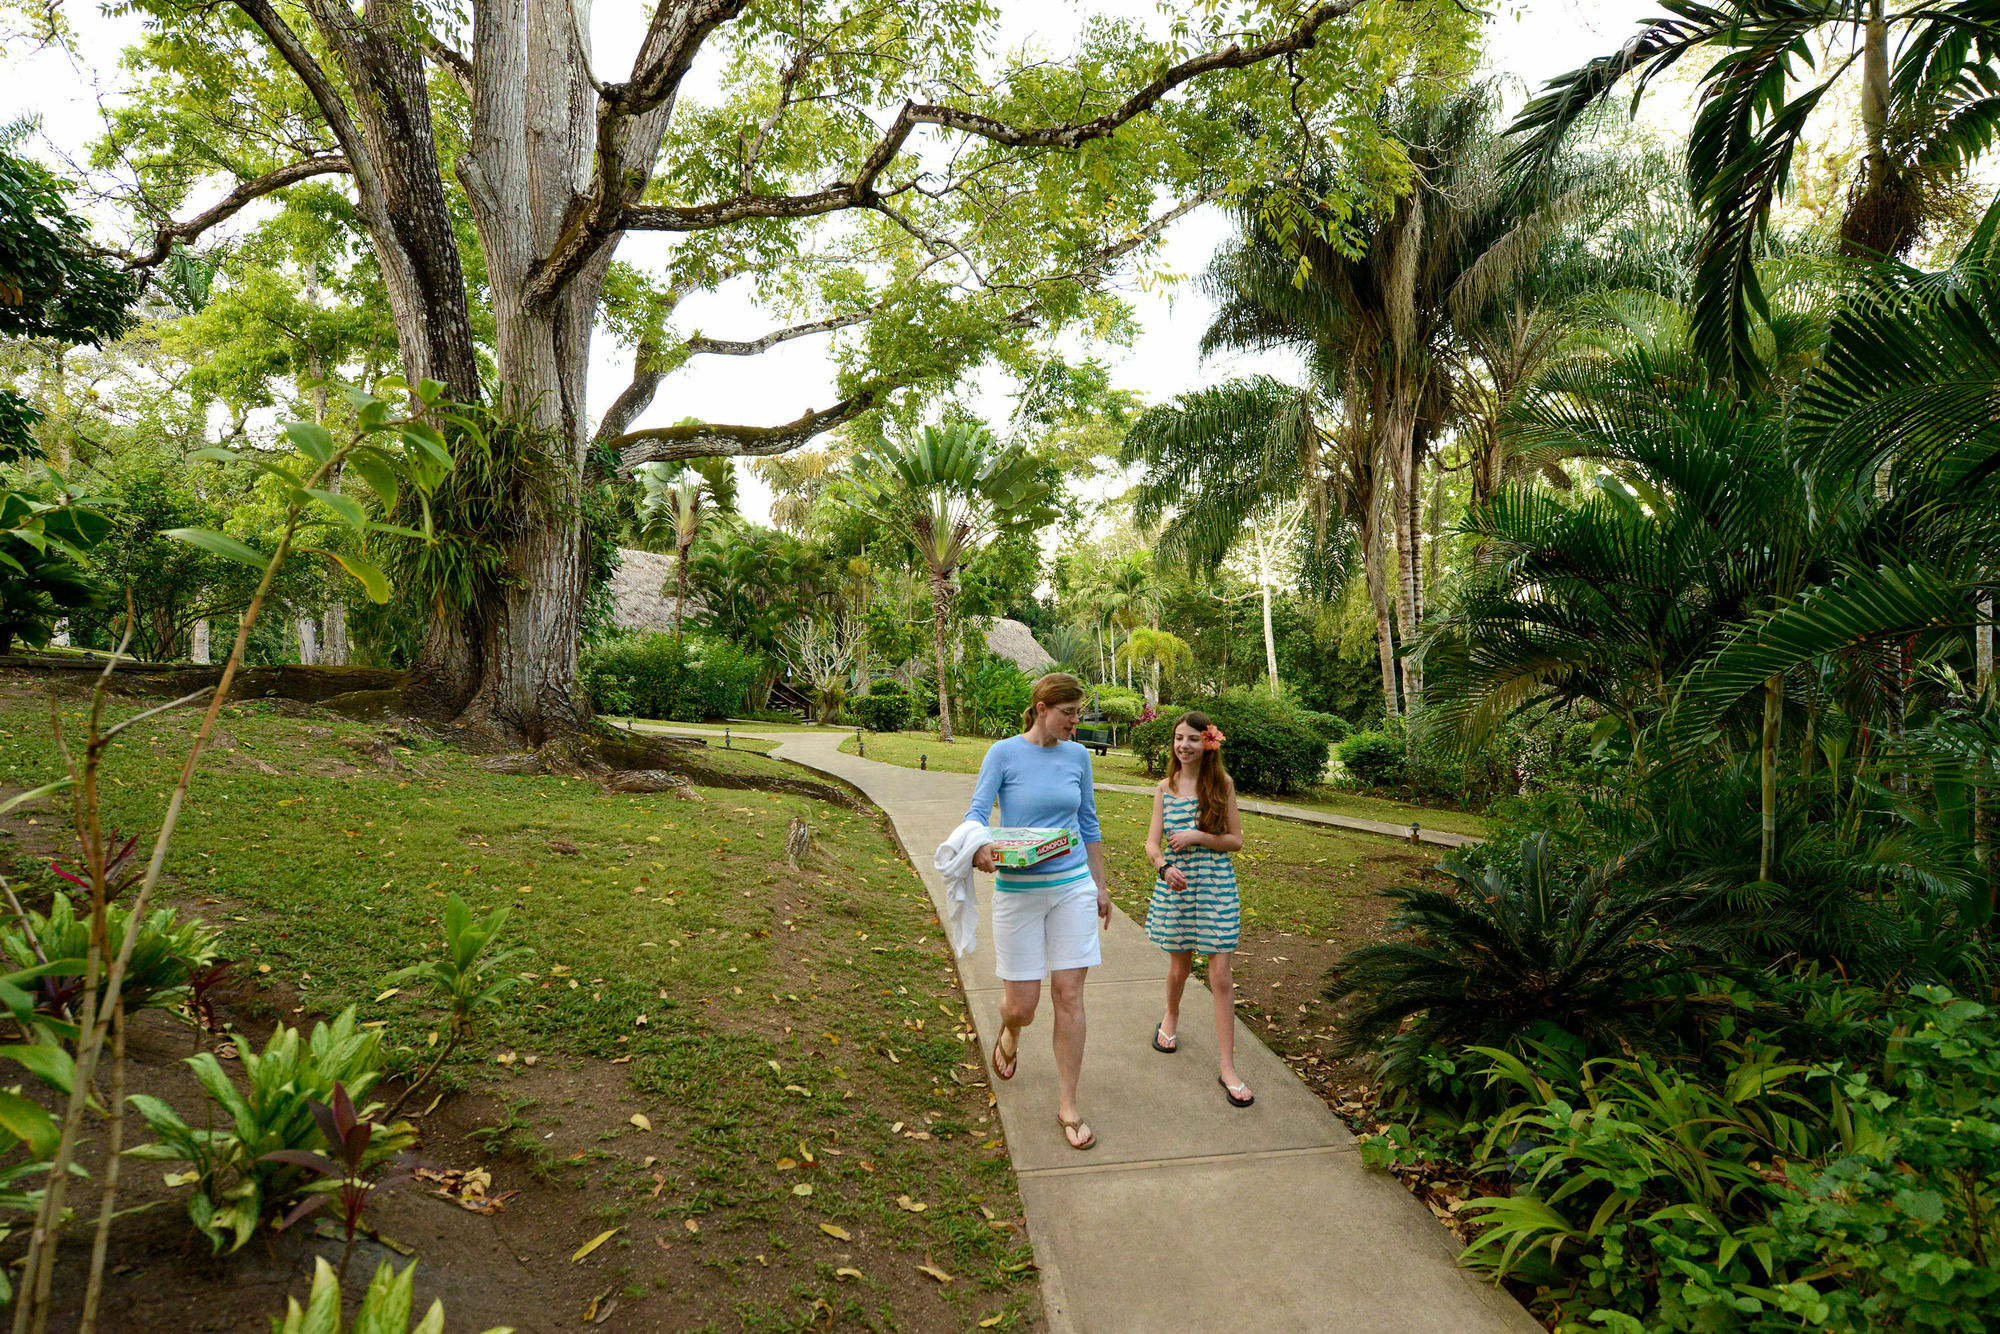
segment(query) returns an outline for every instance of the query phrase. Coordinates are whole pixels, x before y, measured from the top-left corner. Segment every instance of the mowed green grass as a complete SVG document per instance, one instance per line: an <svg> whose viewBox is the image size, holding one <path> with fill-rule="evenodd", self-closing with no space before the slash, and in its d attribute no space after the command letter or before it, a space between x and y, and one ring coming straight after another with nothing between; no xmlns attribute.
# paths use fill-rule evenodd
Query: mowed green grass
<svg viewBox="0 0 2000 1334"><path fill-rule="evenodd" d="M956 1328L1003 1313L1011 1324L1037 1300L1024 1233L991 1224L1021 1215L1011 1168L984 1090L959 1087L980 1059L947 950L924 890L873 814L789 794L707 787L700 800L607 794L585 778L494 776L457 751L426 741L397 747L398 771L384 772L343 742L379 736L379 729L322 715L290 719L254 703L225 711L223 746L204 763L168 863L171 902L222 927L224 952L258 988L299 1008L298 1022L356 1004L406 1069L427 1057L442 1016L411 990L383 996L385 974L437 952L446 893L461 892L475 909L512 908L503 943L533 950L509 967L525 978L446 1068L446 1082L507 1095L528 1056L620 1061L630 1089L619 1106L546 1108L535 1115L595 1119L606 1142L642 1135L630 1153L541 1166L620 1191L620 1216L658 1219L720 1275L751 1266L790 1297L764 1306L735 1304L726 1290L689 1294L688 1327L793 1328L817 1299L876 1328L922 1328L942 1315L898 1313L897 1302L944 1303ZM129 834L155 829L195 720L180 714L136 726L113 749L106 770L106 824ZM0 695L0 786L23 789L59 775L45 701L17 689ZM30 894L57 884L19 845L66 824L66 811L48 805L6 821L0 861ZM842 1281L825 1255L821 1223L848 1230L864 1279ZM784 861L785 830L795 816L813 825L814 850L796 873ZM741 751L726 756L728 772L801 778L797 768ZM927 1261L955 1275L950 1285L877 1282ZM546 1119L527 1126L498 1140L531 1157ZM817 1155L810 1197L794 1194L801 1145ZM64 701L64 723L80 732L82 701ZM578 1243L610 1223L580 1218ZM899 1194L930 1203L922 1214L897 1207ZM651 1119L650 1133L626 1123L633 1110Z"/></svg>
<svg viewBox="0 0 2000 1334"><path fill-rule="evenodd" d="M1318 812L1404 824L1415 822L1429 828L1483 837L1486 820L1476 814L1321 787L1305 792L1260 799ZM946 745L930 732L863 733L862 752L868 758L905 767L919 767L920 759L931 768L949 772L976 773L991 741L976 737L961 737ZM1130 751L1114 750L1092 759L1096 781L1150 786L1159 780L1146 772ZM857 743L851 734L840 746L843 753L857 754Z"/></svg>

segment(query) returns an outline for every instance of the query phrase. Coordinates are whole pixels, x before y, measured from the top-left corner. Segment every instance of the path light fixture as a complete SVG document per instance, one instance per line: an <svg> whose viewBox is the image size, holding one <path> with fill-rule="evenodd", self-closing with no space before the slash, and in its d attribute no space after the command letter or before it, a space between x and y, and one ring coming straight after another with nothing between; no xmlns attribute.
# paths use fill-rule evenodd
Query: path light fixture
<svg viewBox="0 0 2000 1334"><path fill-rule="evenodd" d="M926 752L920 755L920 770L927 770L927 763L928 757Z"/></svg>
<svg viewBox="0 0 2000 1334"><path fill-rule="evenodd" d="M1413 822L1409 828L1409 843L1413 846L1420 845L1420 827L1418 823Z"/></svg>
<svg viewBox="0 0 2000 1334"><path fill-rule="evenodd" d="M725 749L732 749L731 730L727 725L725 728Z"/></svg>

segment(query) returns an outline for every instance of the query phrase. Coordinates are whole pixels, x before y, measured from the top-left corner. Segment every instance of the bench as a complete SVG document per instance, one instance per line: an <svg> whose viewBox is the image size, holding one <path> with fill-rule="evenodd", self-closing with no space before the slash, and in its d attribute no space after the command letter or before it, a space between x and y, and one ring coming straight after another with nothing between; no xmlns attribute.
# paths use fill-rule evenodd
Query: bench
<svg viewBox="0 0 2000 1334"><path fill-rule="evenodd" d="M1106 755L1112 743L1111 734L1108 729L1078 727L1073 738L1080 744L1084 745L1100 756Z"/></svg>

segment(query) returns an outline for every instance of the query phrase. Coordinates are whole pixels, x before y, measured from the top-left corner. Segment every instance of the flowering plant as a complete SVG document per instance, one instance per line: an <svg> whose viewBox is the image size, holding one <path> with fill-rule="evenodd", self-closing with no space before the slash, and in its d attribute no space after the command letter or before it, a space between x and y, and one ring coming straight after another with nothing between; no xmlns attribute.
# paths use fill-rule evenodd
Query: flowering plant
<svg viewBox="0 0 2000 1334"><path fill-rule="evenodd" d="M1211 724L1203 730L1201 736L1202 744L1204 751L1219 751L1226 740L1226 736L1215 725Z"/></svg>

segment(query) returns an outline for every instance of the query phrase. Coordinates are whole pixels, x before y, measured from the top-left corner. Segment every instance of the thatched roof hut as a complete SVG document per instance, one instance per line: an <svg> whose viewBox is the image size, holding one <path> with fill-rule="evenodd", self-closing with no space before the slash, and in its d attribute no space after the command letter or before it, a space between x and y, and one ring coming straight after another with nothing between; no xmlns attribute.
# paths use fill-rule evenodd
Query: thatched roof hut
<svg viewBox="0 0 2000 1334"><path fill-rule="evenodd" d="M987 618L982 629L988 651L1013 661L1029 676L1039 676L1055 666L1055 659L1036 641L1027 625L1017 620L1005 618Z"/></svg>
<svg viewBox="0 0 2000 1334"><path fill-rule="evenodd" d="M615 605L613 620L620 629L669 632L674 629L676 560L675 556L620 547L620 564L610 580ZM698 608L691 597L689 610L691 614Z"/></svg>

